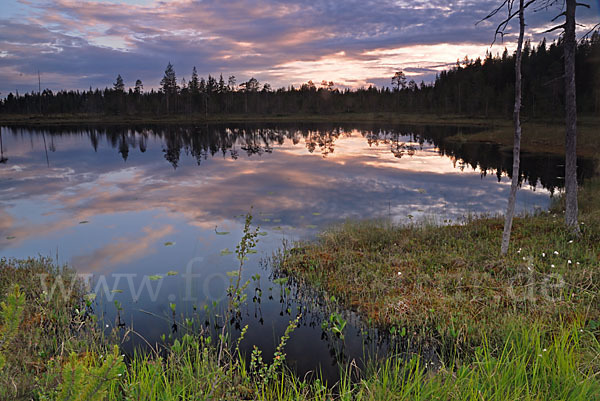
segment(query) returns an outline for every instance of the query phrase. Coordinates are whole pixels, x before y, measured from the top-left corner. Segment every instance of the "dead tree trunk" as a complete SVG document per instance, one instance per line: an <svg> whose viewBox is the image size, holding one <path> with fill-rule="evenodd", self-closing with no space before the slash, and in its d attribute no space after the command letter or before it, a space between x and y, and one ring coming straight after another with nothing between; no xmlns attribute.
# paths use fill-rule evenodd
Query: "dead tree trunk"
<svg viewBox="0 0 600 401"><path fill-rule="evenodd" d="M515 208L517 191L519 183L520 171L520 156L521 128L520 117L522 90L522 80L521 67L523 42L525 26L524 11L524 0L520 0L519 7L519 22L520 26L517 51L515 61L515 97L513 117L514 125L513 166L511 187L505 219L501 248L501 254L506 255L509 245Z"/></svg>
<svg viewBox="0 0 600 401"><path fill-rule="evenodd" d="M564 54L565 76L565 113L566 125L565 148L566 153L565 158L565 181L566 203L565 221L567 226L575 233L579 232L578 222L577 179L577 156L576 152L577 126L576 94L575 75L575 60L576 44L575 21L575 12L577 5L576 0L566 0L566 19L564 27Z"/></svg>

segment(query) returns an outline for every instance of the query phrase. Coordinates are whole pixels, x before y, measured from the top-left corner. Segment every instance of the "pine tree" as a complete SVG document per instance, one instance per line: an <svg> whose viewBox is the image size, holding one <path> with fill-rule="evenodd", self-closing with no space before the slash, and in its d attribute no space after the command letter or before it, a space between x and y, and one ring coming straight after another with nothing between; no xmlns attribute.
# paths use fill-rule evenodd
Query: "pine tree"
<svg viewBox="0 0 600 401"><path fill-rule="evenodd" d="M392 79L392 85L395 86L397 91L406 87L406 78L405 74L401 71L397 71Z"/></svg>
<svg viewBox="0 0 600 401"><path fill-rule="evenodd" d="M196 68L194 65L193 69L191 79L190 79L188 87L191 93L195 94L199 93L199 89L200 85L199 84L199 80Z"/></svg>
<svg viewBox="0 0 600 401"><path fill-rule="evenodd" d="M210 95L217 90L217 82L215 78L210 75L209 74L208 79L206 85L206 93Z"/></svg>
<svg viewBox="0 0 600 401"><path fill-rule="evenodd" d="M124 90L124 83L122 78L120 74L119 74L116 79L116 81L113 85L113 89L118 92L123 92Z"/></svg>
<svg viewBox="0 0 600 401"><path fill-rule="evenodd" d="M167 112L170 112L171 108L170 107L170 98L177 94L177 89L178 91L176 76L175 72L171 63L169 62L166 68L163 78L160 83L162 90L165 95L166 101Z"/></svg>
<svg viewBox="0 0 600 401"><path fill-rule="evenodd" d="M218 92L220 93L224 93L227 91L227 87L225 84L225 82L222 74L221 73L219 78L218 85Z"/></svg>
<svg viewBox="0 0 600 401"><path fill-rule="evenodd" d="M139 79L137 79L135 83L134 93L138 95L142 94L143 92L143 85L141 80Z"/></svg>
<svg viewBox="0 0 600 401"><path fill-rule="evenodd" d="M176 76L175 72L171 63L169 62L164 73L163 79L161 80L160 84L164 93L171 95L177 93L177 88L178 90Z"/></svg>

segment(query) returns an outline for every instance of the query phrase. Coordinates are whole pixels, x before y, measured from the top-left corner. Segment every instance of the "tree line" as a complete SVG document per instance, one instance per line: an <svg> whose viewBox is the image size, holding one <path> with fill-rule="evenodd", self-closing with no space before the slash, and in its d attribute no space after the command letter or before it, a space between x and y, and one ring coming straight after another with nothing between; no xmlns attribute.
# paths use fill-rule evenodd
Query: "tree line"
<svg viewBox="0 0 600 401"><path fill-rule="evenodd" d="M49 89L22 94L9 93L0 103L0 114L46 114L79 113L115 115L146 115L283 114L303 113L312 114L371 112L426 112L468 115L511 115L514 104L515 78L514 72L515 56L504 49L503 54L488 52L484 58L471 59L466 56L452 67L438 74L432 83L418 83L408 78L403 71L397 71L390 81L390 87L371 87L352 90L339 88L332 81L323 81L318 84L310 81L297 87L292 86L273 89L270 84L260 82L254 78L238 83L235 76L199 77L195 67L189 80L178 80L174 67L170 62L166 68L158 90L145 91L142 81L138 79L133 88L126 88L120 74L110 88L83 90L62 90L55 92ZM563 37L548 44L545 39L536 45L525 41L522 51L522 114L531 117L564 114L564 82ZM600 113L600 32L596 32L578 43L576 51L576 66L577 108L580 113Z"/></svg>

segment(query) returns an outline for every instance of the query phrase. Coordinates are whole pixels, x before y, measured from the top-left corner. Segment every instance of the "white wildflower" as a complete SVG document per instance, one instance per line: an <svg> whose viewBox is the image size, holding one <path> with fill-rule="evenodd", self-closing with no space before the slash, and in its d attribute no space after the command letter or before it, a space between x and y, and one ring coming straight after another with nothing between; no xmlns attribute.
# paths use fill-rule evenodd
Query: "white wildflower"
<svg viewBox="0 0 600 401"><path fill-rule="evenodd" d="M554 251L555 256L556 255L559 255L559 252L558 251Z"/></svg>

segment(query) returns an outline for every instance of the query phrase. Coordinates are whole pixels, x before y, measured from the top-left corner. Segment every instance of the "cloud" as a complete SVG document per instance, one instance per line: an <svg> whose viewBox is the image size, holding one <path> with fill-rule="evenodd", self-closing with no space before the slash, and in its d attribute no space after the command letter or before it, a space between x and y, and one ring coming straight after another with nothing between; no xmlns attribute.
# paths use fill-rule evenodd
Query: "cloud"
<svg viewBox="0 0 600 401"><path fill-rule="evenodd" d="M125 237L114 238L111 242L97 249L91 253L73 257L71 264L79 272L95 272L102 271L104 274L109 269L115 266L127 263L156 252L156 243L161 239L173 233L174 229L170 224L159 228L148 226L142 228L143 235L129 238Z"/></svg>
<svg viewBox="0 0 600 401"><path fill-rule="evenodd" d="M37 69L41 71L44 85L54 89L110 86L117 74L121 74L130 86L138 78L143 80L146 88L157 87L167 61L173 63L180 78L191 74L192 66L196 65L201 75L235 74L242 81L254 76L277 87L307 81L332 80L341 85L356 86L382 81L393 68L411 68L417 79L431 79L434 73L428 66L451 63L468 51L471 57L483 55L493 38L495 20L476 25L498 2L491 0L424 1L382 0L315 1L269 0L198 1L194 0L109 2L103 1L47 0L14 4L16 0L8 0L19 12L7 12L0 22L0 91L5 94L16 89L27 91L36 88ZM527 14L530 32L540 37L542 29L559 10ZM579 20L585 25L597 20L598 7L595 3L590 10L581 10ZM515 38L509 33L506 39L509 46Z"/></svg>

